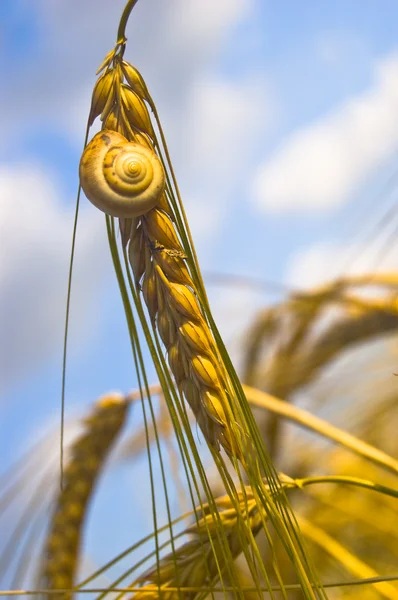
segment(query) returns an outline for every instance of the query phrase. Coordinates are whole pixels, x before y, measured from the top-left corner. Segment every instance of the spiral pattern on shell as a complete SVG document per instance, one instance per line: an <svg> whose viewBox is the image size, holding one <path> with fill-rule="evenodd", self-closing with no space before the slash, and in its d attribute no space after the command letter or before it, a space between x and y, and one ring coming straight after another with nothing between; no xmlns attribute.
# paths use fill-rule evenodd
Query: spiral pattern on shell
<svg viewBox="0 0 398 600"><path fill-rule="evenodd" d="M163 193L165 185L165 175L162 163L154 151L137 143L130 142L123 136L115 131L103 130L94 136L83 152L80 163L79 172L81 186L87 198L100 210L112 216L120 218L129 218L139 216L151 210L159 201Z"/></svg>

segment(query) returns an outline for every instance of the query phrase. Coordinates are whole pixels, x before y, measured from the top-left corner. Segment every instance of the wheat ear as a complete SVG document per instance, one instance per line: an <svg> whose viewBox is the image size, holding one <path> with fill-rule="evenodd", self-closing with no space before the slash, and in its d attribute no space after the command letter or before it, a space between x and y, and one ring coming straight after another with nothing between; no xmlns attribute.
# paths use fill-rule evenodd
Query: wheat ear
<svg viewBox="0 0 398 600"><path fill-rule="evenodd" d="M41 569L41 578L46 589L68 589L73 588L77 566L84 522L89 502L92 496L95 484L104 465L105 460L126 420L129 402L119 394L113 394L102 397L94 406L94 410L84 421L85 431L73 444L70 450L70 456L64 472L64 485L56 501L45 545L44 557Z"/></svg>
<svg viewBox="0 0 398 600"><path fill-rule="evenodd" d="M155 108L142 76L134 67L123 59L123 46L118 45L106 58L99 70L100 76L94 88L89 125L100 115L103 130L90 142L83 154L80 170L81 183L86 194L97 206L119 218L123 244L128 255L137 289L142 292L152 324L163 342L167 352L168 363L180 392L188 402L208 443L216 449L221 445L230 455L238 452L238 447L233 441L237 428L231 433L232 417L228 395L225 370L220 359L216 343L205 316L177 227L177 217L172 205L174 201L167 179L167 170L163 161L163 174L158 172L158 161L163 159L147 107ZM141 203L137 206L119 211L119 204L126 205L126 173L117 181L116 159L109 139L115 140L117 148L137 151L137 147L149 150L152 163L147 167L159 174L159 180L153 189L156 198L145 199L150 210L143 210ZM108 183L112 188L112 203L115 189L120 190L120 201L116 208L105 201ZM98 156L110 147L110 158L101 160L98 168ZM104 184L101 168L114 168ZM98 176L98 186L94 181L94 171ZM131 216L134 210L141 214ZM129 200L133 204L131 191Z"/></svg>
<svg viewBox="0 0 398 600"><path fill-rule="evenodd" d="M219 536L220 520L230 552L230 559L234 559L245 550L244 544L249 547L250 541L259 531L262 527L264 516L261 512L249 486L245 486L244 492L238 492L238 505L232 504L229 496L223 496L214 500L220 518L216 520L207 503L196 510L203 515L191 526L184 533L191 536L191 540L172 553L164 557L160 563L149 569L134 582L133 586L144 584L141 590L131 597L135 600L160 597L164 600L193 600L200 592L207 591L222 577L224 571L232 566L227 564ZM167 587L176 588L197 588L197 591L174 591L167 592ZM162 591L158 592L161 585Z"/></svg>

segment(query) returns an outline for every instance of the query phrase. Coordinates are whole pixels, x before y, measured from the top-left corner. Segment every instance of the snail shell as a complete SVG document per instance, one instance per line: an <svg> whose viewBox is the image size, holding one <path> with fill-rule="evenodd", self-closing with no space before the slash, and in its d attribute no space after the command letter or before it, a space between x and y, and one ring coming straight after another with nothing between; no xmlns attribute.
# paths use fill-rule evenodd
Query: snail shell
<svg viewBox="0 0 398 600"><path fill-rule="evenodd" d="M120 218L129 218L141 215L149 211L159 202L165 187L165 175L162 163L154 151L137 143L131 142L115 131L104 130L95 135L86 147L81 158L79 172L81 186L87 198L100 210L112 216Z"/></svg>

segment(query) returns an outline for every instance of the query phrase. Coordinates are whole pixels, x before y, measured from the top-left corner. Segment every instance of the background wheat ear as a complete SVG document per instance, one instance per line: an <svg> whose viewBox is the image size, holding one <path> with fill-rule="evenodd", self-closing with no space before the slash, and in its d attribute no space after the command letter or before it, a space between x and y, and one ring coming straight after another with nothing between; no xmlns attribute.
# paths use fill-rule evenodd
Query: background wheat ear
<svg viewBox="0 0 398 600"><path fill-rule="evenodd" d="M247 342L243 380L289 402L293 396L322 377L322 373L342 355L359 348L362 344L393 335L398 328L398 316L396 304L396 280L390 273L372 274L358 278L337 279L322 288L300 294L294 294L286 301L259 314L247 338ZM265 433L272 457L276 451L280 432L277 417L270 415ZM373 295L369 296L369 287ZM375 287L378 295L374 296Z"/></svg>
<svg viewBox="0 0 398 600"><path fill-rule="evenodd" d="M41 587L49 590L74 588L79 560L79 554L88 507L106 459L120 433L127 418L130 401L119 394L111 394L102 397L95 404L91 413L84 420L84 431L71 446L68 461L65 467L63 485L55 501L45 545L39 577Z"/></svg>
<svg viewBox="0 0 398 600"><path fill-rule="evenodd" d="M161 595L171 599L181 597L192 600L202 594L201 590L211 590L211 587L222 581L227 572L232 582L236 585L232 562L250 547L252 538L257 534L262 527L262 520L257 504L249 486L239 493L240 504L238 511L227 495L215 499L219 519L229 547L229 555L225 556L224 550L218 537L220 525L214 517L208 505L204 504L196 508L200 517L196 523L186 529L184 533L190 536L190 540L178 548L175 552L165 556L160 563L150 568L134 581L133 586L144 584L140 591L136 592L131 598L138 600L151 594L157 597L158 591L158 586L162 586ZM187 592L175 590L167 592L167 587L174 588L195 588L191 591Z"/></svg>

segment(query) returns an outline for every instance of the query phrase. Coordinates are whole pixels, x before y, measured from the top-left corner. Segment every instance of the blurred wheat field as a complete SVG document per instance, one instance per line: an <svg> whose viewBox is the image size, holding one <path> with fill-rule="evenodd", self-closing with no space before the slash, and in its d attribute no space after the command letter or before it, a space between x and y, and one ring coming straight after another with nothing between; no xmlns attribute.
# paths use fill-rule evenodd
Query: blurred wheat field
<svg viewBox="0 0 398 600"><path fill-rule="evenodd" d="M313 289L286 290L277 303L264 305L239 340L240 369L236 370L214 320L180 192L157 106L140 72L127 59L126 25L138 0L128 0L120 18L115 45L99 66L89 113L85 145L80 164L80 181L70 267L64 347L62 411L65 407L70 294L80 191L104 214L103 236L107 237L130 340L134 379L139 385L127 393L106 392L85 414L72 419L62 412L60 462L47 434L1 476L0 521L5 534L0 544L0 577L4 596L36 594L43 597L156 598L194 600L207 597L263 598L398 598L398 377L398 270L375 269L364 274L342 274ZM113 475L127 466L133 482L131 514L122 515L119 490ZM101 496L116 516L111 525L92 517ZM90 556L91 528L104 531L100 550ZM121 530L129 546L115 548L115 526ZM242 289L238 275L229 293ZM95 134L89 132L94 123L102 128Z"/></svg>
<svg viewBox="0 0 398 600"><path fill-rule="evenodd" d="M397 455L397 391L393 374L396 358L397 322L394 275L368 277L378 289L377 303L372 293L370 300L363 294L354 298L361 306L352 310L352 296L346 296L346 289L359 282L346 281L337 299L329 290L340 286L339 282L333 283L326 293L307 293L298 301L294 298L260 313L248 334L243 353L253 370L244 389L266 440L273 439L273 456L283 474L281 481L287 490L300 526L323 582L351 582L355 579L396 576L397 551L396 516L398 460L393 460ZM40 495L26 506L10 539L3 544L1 565L4 575L12 573L16 588L27 587L39 564L44 558L47 585L38 586L45 589L68 571L68 554L73 546L77 565L83 556L84 548L72 532L75 522L80 538L85 539L88 515L81 504L84 498L93 493L87 473L100 474L101 456L108 444L103 427L117 427L113 462L104 468L116 469L118 464L138 460L147 449L152 453L158 441L163 444L184 521L175 534L176 555L165 553L160 564L168 575L159 579L155 571L142 567L155 556L153 550L143 556L139 546L148 547L149 539L133 548L128 570L122 556L107 572L107 586L122 588L130 583L132 569L143 569L144 573L135 578L131 588L146 582L139 595L158 595L156 584L178 586L170 577L175 568L173 560L183 564L180 587L206 589L200 569L211 569L211 547L206 549L204 517L195 524L188 491L181 469L181 457L161 387L155 384L151 386L151 397L157 397L155 422L132 431L131 424L121 437L119 421L112 420L106 398L100 401L105 410L103 425L92 432L96 455L76 453L79 438L67 445L65 474L71 473L74 462L83 472L74 480L68 479L62 492L57 491L58 475L56 468L46 475L53 487L48 502L54 516L51 521L42 511L43 483L35 482ZM224 528L233 536L237 518L209 456L205 463ZM388 582L365 586L327 589L328 597L396 597L396 584ZM239 535L235 532L237 547L232 550L235 574L242 587L255 589L248 566L239 546ZM1 500L4 513L11 502L18 504L20 489L27 483L21 467L15 471L15 482L4 486ZM261 534L261 520L252 525L265 565L271 560L266 537ZM249 488L241 511L256 511L256 505ZM47 532L40 548L31 546L36 542L34 523ZM56 516L70 494L75 498L63 520ZM168 524L162 528L160 548L170 548ZM205 504L197 508L202 511L211 529L215 528L214 518ZM121 407L140 402L140 392L129 393ZM294 571L283 562L283 581L294 581ZM277 313L281 316L272 331L263 324ZM380 387L383 373L390 371L392 385ZM102 581L97 569L90 569L88 581ZM76 570L71 583L53 586L63 589L79 583ZM305 325L306 331L298 344L297 328ZM86 422L94 425L98 416L93 412ZM285 385L285 394L275 394L278 385ZM288 597L301 597L299 592L289 591ZM327 320L323 328L316 323L322 318ZM96 588L97 584L86 582L87 589ZM69 524L64 533L60 526L64 521ZM179 540L183 534L188 540L182 546ZM203 542L198 544L198 532L202 532ZM274 551L284 553L274 541ZM226 577L223 586L234 585ZM349 401L341 402L342 390ZM300 391L304 387L305 409ZM295 328L291 326L292 317L297 320ZM381 356L383 368L376 368ZM282 354L282 347L293 349ZM21 554L15 562L14 551ZM340 310L333 310L337 301ZM302 369L293 369L298 362ZM358 370L365 375L357 378Z"/></svg>

